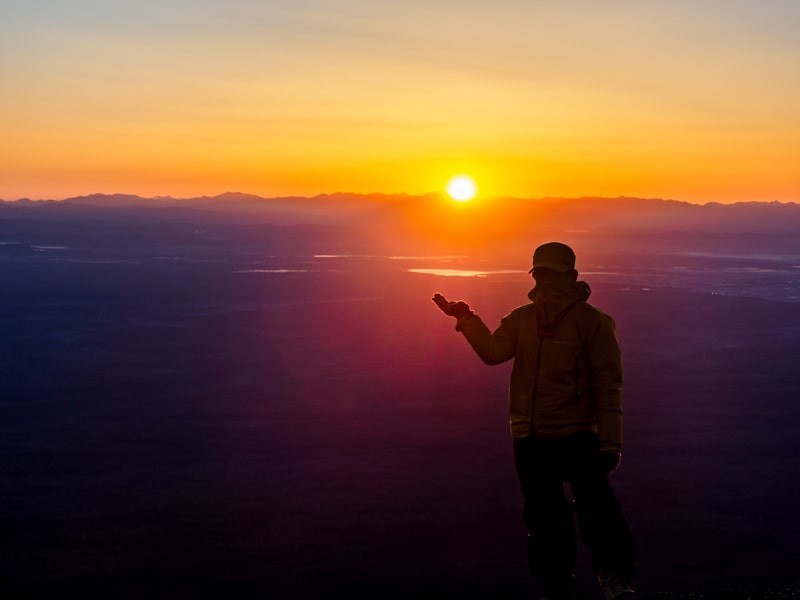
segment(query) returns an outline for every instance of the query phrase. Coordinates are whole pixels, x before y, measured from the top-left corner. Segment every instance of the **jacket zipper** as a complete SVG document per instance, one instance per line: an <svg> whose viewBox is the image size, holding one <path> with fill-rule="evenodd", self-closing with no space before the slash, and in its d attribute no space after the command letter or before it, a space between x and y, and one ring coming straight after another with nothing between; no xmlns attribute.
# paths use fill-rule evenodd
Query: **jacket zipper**
<svg viewBox="0 0 800 600"><path fill-rule="evenodd" d="M531 408L529 424L529 436L533 438L534 428L534 417L538 391L538 382L540 370L541 357L544 338L538 337L538 343L537 358L535 370L531 402Z"/></svg>

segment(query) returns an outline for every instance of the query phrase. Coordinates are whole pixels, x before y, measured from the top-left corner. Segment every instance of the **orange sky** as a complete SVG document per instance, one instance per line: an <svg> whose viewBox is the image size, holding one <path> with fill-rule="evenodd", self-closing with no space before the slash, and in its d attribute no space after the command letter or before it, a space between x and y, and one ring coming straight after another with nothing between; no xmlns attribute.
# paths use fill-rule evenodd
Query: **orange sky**
<svg viewBox="0 0 800 600"><path fill-rule="evenodd" d="M454 172L474 175L484 196L646 196L695 201L800 200L800 3L792 1L610 2L540 3L504 0L494 3L449 0L355 1L140 0L99 3L86 0L47 0L33 3L11 0L0 5L0 198L59 198L95 192L190 196L234 190L263 195L311 195L336 191L422 193L441 190Z"/></svg>

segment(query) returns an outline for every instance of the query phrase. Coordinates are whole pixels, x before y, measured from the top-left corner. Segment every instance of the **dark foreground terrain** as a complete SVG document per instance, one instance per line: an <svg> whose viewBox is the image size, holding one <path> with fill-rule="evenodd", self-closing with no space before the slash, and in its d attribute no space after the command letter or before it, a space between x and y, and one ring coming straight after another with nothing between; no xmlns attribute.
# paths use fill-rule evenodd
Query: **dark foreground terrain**
<svg viewBox="0 0 800 600"><path fill-rule="evenodd" d="M307 238L298 246L265 249L247 242L104 239L67 244L29 227L23 237L8 226L0 240L0 473L0 589L11 596L138 598L146 597L377 598L530 598L533 592L526 572L520 496L514 476L503 398L510 366L484 367L429 299L433 291L467 300L490 323L527 298L527 257L460 257L341 255L341 247ZM579 267L595 290L591 301L616 317L626 365L626 443L623 464L613 479L638 543L643 599L795 599L800 550L800 435L798 351L800 257L773 253L778 240L768 240L772 254L733 248L709 253L705 246L682 254L655 246L634 255L579 250ZM580 589L586 598L599 598L584 553L579 564ZM482 269L486 276L453 278L409 269Z"/></svg>

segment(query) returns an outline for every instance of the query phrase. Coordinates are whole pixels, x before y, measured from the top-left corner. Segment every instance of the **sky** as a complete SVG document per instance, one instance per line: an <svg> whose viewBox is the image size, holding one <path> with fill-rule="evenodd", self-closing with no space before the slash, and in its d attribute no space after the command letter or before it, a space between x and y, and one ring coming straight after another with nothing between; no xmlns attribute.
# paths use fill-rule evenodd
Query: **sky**
<svg viewBox="0 0 800 600"><path fill-rule="evenodd" d="M2 0L0 10L0 198L61 198L98 192L187 197L237 191L269 196L309 195L338 192L420 194L443 190L450 175L465 173L474 176L482 196L548 197L613 196L661 197L693 202L800 201L800 3L795 0L618 1L464 0L251 0Z"/></svg>

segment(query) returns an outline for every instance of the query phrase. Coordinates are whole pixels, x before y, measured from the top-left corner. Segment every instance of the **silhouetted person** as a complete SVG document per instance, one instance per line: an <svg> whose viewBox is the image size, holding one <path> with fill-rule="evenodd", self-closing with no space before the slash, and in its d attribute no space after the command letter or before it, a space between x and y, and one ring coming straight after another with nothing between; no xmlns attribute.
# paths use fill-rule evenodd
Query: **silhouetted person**
<svg viewBox="0 0 800 600"><path fill-rule="evenodd" d="M485 364L493 365L514 359L509 390L509 413L516 469L525 500L523 518L528 531L528 556L530 569L545 598L557 600L573 598L576 540L570 503L564 493L563 481L569 482L581 536L591 553L593 567L608 599L633 599L634 558L633 541L608 477L619 465L622 445L622 368L620 351L612 318L586 302L591 292L588 284L577 280L574 251L564 243L550 242L535 249L531 273L537 284L528 296L532 302L516 308L504 317L493 333L465 302L448 302L441 294L435 294L433 300L445 314L457 318L456 330L461 332Z"/></svg>

